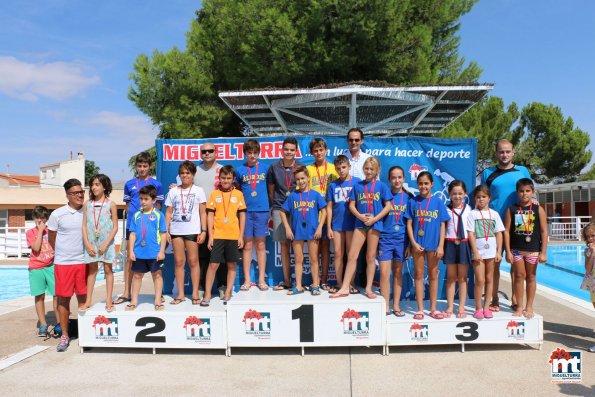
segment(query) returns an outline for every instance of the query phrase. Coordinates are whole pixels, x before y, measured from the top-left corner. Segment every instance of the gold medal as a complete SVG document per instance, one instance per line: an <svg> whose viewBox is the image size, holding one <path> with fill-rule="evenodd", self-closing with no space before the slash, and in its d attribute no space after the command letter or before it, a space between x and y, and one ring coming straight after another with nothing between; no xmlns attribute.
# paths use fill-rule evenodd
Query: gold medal
<svg viewBox="0 0 595 397"><path fill-rule="evenodd" d="M142 240L141 242L141 246L144 247L146 246L146 244L145 240Z"/></svg>
<svg viewBox="0 0 595 397"><path fill-rule="evenodd" d="M529 243L530 243L532 239L531 238L530 236L527 236L525 239L526 242Z"/></svg>
<svg viewBox="0 0 595 397"><path fill-rule="evenodd" d="M291 191L286 191L285 195L288 196L289 196L290 192Z"/></svg>
<svg viewBox="0 0 595 397"><path fill-rule="evenodd" d="M399 225L395 225L394 229L396 230L394 231L399 231L400 228Z"/></svg>
<svg viewBox="0 0 595 397"><path fill-rule="evenodd" d="M257 196L257 192L255 191L254 190L251 194L252 197L256 197Z"/></svg>
<svg viewBox="0 0 595 397"><path fill-rule="evenodd" d="M95 232L95 239L96 239L98 240L100 236L100 233L97 229Z"/></svg>
<svg viewBox="0 0 595 397"><path fill-rule="evenodd" d="M425 232L424 234L424 230L420 229L418 231L418 235L420 236L424 236Z"/></svg>
<svg viewBox="0 0 595 397"><path fill-rule="evenodd" d="M229 219L228 218L224 218L223 221L223 223L227 224L229 221Z"/></svg>

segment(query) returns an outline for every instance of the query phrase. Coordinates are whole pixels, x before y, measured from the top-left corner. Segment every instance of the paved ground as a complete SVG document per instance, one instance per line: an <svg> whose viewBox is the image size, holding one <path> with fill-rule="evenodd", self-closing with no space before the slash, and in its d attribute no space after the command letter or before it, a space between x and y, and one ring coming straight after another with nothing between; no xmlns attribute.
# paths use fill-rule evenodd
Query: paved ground
<svg viewBox="0 0 595 397"><path fill-rule="evenodd" d="M80 355L76 340L66 353L55 353L56 340L45 341L35 336L35 316L31 298L19 301L28 306L15 311L15 303L0 305L0 359L35 345L50 346L47 350L0 371L1 395L10 396L82 394L87 396L124 395L162 396L167 395L238 395L349 396L430 395L451 396L550 395L595 396L595 355L584 350L595 343L595 310L576 310L567 304L538 295L535 307L544 317L544 345L542 350L522 345L466 345L466 353L460 353L460 346L428 346L401 348L392 347L390 356L381 356L381 348L347 348L307 349L305 357L300 357L298 349L233 349L233 357L225 357L222 351L201 351L163 350L153 356L150 350L126 349L92 349ZM551 384L549 376L548 357L556 347L583 351L583 382L579 384ZM103 299L105 289L102 283L96 288L96 299ZM148 293L153 284L146 277L143 288ZM121 292L121 274L117 279L115 291ZM503 281L501 287L505 292L510 290L509 284Z"/></svg>

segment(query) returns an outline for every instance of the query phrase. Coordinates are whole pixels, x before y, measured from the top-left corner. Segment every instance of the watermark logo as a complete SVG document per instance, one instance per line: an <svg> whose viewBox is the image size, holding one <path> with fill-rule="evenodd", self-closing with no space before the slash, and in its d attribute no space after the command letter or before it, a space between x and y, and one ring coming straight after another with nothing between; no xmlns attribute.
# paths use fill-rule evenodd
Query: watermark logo
<svg viewBox="0 0 595 397"><path fill-rule="evenodd" d="M563 349L558 348L552 352L548 361L551 367L551 381L555 383L577 383L582 381L582 361L581 352L577 351L566 351Z"/></svg>
<svg viewBox="0 0 595 397"><path fill-rule="evenodd" d="M201 343L209 343L211 340L211 323L209 318L201 318L194 316L188 316L185 320L183 327L186 331L186 339L191 341L195 341Z"/></svg>
<svg viewBox="0 0 595 397"><path fill-rule="evenodd" d="M427 168L421 166L421 165L415 163L411 165L408 171L409 171L410 175L410 179L414 181L417 180L418 175L423 171L427 171Z"/></svg>
<svg viewBox="0 0 595 397"><path fill-rule="evenodd" d="M95 336L97 340L114 341L118 340L118 318L108 318L102 315L97 315L94 320L92 326L95 331Z"/></svg>
<svg viewBox="0 0 595 397"><path fill-rule="evenodd" d="M369 336L369 329L370 325L369 320L369 312L359 312L352 309L347 309L343 314L340 320L343 326L343 334L356 336L361 337L365 337Z"/></svg>
<svg viewBox="0 0 595 397"><path fill-rule="evenodd" d="M525 322L512 320L507 323L506 329L506 333L508 338L517 339L524 339L526 330L525 327Z"/></svg>
<svg viewBox="0 0 595 397"><path fill-rule="evenodd" d="M413 323L410 327L409 331L410 333L411 340L418 341L428 341L429 337L429 325L425 324Z"/></svg>
<svg viewBox="0 0 595 397"><path fill-rule="evenodd" d="M244 317L242 321L244 324L245 331L247 335L253 335L260 338L270 338L271 332L271 319L270 312L259 312L253 309L249 309L244 315Z"/></svg>

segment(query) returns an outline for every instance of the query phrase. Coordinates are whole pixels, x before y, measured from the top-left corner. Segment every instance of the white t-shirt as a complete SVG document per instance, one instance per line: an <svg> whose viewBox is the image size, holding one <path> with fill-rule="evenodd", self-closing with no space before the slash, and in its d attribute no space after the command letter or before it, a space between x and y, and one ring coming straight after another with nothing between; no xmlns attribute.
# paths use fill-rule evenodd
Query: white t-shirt
<svg viewBox="0 0 595 397"><path fill-rule="evenodd" d="M82 230L84 206L77 210L67 205L65 205L52 212L47 223L48 229L56 232L55 250L54 263L58 265L65 265L84 264L84 250Z"/></svg>
<svg viewBox="0 0 595 397"><path fill-rule="evenodd" d="M350 175L365 180L365 176L363 171L364 165L365 160L372 156L366 153L364 153L361 149L356 160L353 158L349 149L346 149L344 153L349 160L350 164Z"/></svg>
<svg viewBox="0 0 595 397"><path fill-rule="evenodd" d="M498 213L492 209L484 210L473 209L470 214L467 221L466 231L475 233L477 247L482 259L488 259L495 258L497 245L496 240L496 233L504 231L504 226Z"/></svg>
<svg viewBox="0 0 595 397"><path fill-rule="evenodd" d="M462 217L463 232L464 238L468 238L468 236L466 228L468 223L468 219L471 212L471 208L466 203L463 209L452 209L451 207L447 207L447 211L451 219L447 223L446 229L446 233L445 237L451 239L456 239L457 235L455 231L455 223L457 226L457 233L458 231L458 214Z"/></svg>
<svg viewBox="0 0 595 397"><path fill-rule="evenodd" d="M202 230L199 207L201 203L206 203L206 199L204 191L201 187L192 184L189 188L183 189L179 186L170 190L165 200L166 207L173 207L173 211L170 226L169 233L173 235L183 235L200 234Z"/></svg>

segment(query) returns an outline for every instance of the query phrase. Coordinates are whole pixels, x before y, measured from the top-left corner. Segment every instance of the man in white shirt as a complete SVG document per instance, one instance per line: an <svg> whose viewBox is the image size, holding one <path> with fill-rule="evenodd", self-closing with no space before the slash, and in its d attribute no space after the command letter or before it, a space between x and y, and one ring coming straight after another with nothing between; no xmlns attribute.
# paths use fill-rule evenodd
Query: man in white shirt
<svg viewBox="0 0 595 397"><path fill-rule="evenodd" d="M76 179L70 179L63 184L65 190L68 203L52 212L47 223L48 229L48 239L50 244L55 251L54 263L55 283L55 293L58 298L58 311L57 316L62 328L62 335L56 349L59 353L66 351L70 341L68 331L71 295L76 294L79 308L85 303L87 291L86 278L86 266L84 262L84 249L82 231L83 213L84 191L81 182Z"/></svg>
<svg viewBox="0 0 595 397"><path fill-rule="evenodd" d="M360 149L364 142L364 132L359 128L353 128L348 131L347 138L349 149L345 149L345 154L349 160L350 164L350 175L364 180L365 176L363 170L364 161L371 156Z"/></svg>

